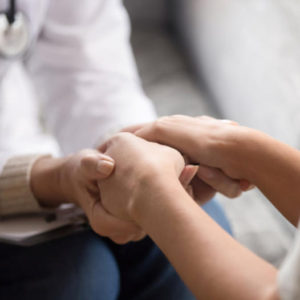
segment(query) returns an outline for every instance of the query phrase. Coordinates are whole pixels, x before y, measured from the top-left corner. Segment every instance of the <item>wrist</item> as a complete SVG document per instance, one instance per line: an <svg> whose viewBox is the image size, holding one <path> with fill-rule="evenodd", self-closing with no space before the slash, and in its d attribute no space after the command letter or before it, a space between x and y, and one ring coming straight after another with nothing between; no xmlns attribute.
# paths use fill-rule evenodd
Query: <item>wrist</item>
<svg viewBox="0 0 300 300"><path fill-rule="evenodd" d="M211 152L218 161L216 164L216 167L220 167L226 174L232 178L239 179L245 179L250 180L251 166L250 162L252 161L257 149L259 141L258 135L261 133L255 130L246 127L238 126L233 126L228 128L226 132L222 134L222 138L218 139L216 143L213 143Z"/></svg>
<svg viewBox="0 0 300 300"><path fill-rule="evenodd" d="M31 171L30 184L32 192L35 197L38 201L41 206L49 207L53 207L58 206L66 201L61 186L60 178L61 176L61 170L64 163L64 158L42 157L35 162L33 166Z"/></svg>
<svg viewBox="0 0 300 300"><path fill-rule="evenodd" d="M137 224L141 224L145 219L152 211L156 212L163 208L163 206L167 204L167 202L174 202L174 196L170 197L170 195L176 195L175 190L182 187L175 173L173 175L170 171L170 174L154 174L142 177L138 182L138 184L135 188L133 194L133 199L131 205L129 209L129 215Z"/></svg>

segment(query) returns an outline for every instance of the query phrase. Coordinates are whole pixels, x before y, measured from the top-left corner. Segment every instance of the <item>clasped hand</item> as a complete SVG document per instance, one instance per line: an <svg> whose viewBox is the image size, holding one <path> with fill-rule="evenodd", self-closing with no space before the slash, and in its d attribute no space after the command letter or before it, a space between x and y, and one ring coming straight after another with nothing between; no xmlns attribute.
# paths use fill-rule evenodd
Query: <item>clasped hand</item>
<svg viewBox="0 0 300 300"><path fill-rule="evenodd" d="M231 198L239 196L243 190L248 190L252 186L245 180L238 177L229 175L225 156L216 158L213 155L220 155L214 149L218 143L222 143L229 131L238 126L235 122L218 120L208 117L194 118L182 116L164 117L153 123L126 129L134 134L124 132L116 135L103 145L100 150L115 160L116 166L112 175L98 183L101 195L101 205L111 214L127 222L136 222L135 213L137 206L143 206L143 193L154 193L157 207L159 213L159 201L164 201L160 196L160 189L170 182L174 184L182 184L190 195L198 202L202 204L208 200L218 191ZM191 162L197 165L190 165Z"/></svg>
<svg viewBox="0 0 300 300"><path fill-rule="evenodd" d="M146 234L140 226L134 214L139 207L143 207L143 202L148 197L142 197L147 193L153 194L155 200L153 204L157 206L157 212L159 212L159 204L163 199L160 194L166 184L182 185L194 200L202 204L208 200L218 191L230 197L235 197L251 186L237 174L235 174L231 166L230 156L217 150L222 146L232 128L237 127L235 123L225 122L207 117L195 118L181 116L163 117L155 122L126 129L131 132L122 132L117 134L100 147L100 151L92 150L85 150L66 158L63 162L59 174L61 183L62 199L72 202L82 207L94 231L100 235L109 238L115 242L121 244L142 239Z"/></svg>

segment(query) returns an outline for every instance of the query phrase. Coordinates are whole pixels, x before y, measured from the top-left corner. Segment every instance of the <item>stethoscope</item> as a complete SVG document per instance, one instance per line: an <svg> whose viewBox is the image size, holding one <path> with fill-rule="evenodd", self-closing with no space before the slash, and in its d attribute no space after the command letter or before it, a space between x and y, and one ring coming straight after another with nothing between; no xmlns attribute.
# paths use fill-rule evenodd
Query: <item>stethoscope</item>
<svg viewBox="0 0 300 300"><path fill-rule="evenodd" d="M23 13L17 11L16 0L9 0L9 7L7 11L0 13L0 56L7 59L14 58L20 56L25 53L29 46L29 29L28 22L26 18Z"/></svg>

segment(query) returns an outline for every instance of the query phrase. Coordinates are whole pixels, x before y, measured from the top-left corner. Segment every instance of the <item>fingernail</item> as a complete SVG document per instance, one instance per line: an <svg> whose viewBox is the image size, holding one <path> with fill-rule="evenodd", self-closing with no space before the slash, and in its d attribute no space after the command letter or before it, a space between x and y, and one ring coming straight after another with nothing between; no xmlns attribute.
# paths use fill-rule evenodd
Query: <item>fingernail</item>
<svg viewBox="0 0 300 300"><path fill-rule="evenodd" d="M104 154L100 154L102 155L101 160L104 160L114 163L114 160L109 156Z"/></svg>
<svg viewBox="0 0 300 300"><path fill-rule="evenodd" d="M240 196L242 192L239 188L240 187L234 187L232 188L224 194L227 196L227 197L232 199L236 198Z"/></svg>
<svg viewBox="0 0 300 300"><path fill-rule="evenodd" d="M100 160L98 163L97 167L97 171L102 174L105 175L109 175L112 171L114 167L114 163L111 161L104 160Z"/></svg>
<svg viewBox="0 0 300 300"><path fill-rule="evenodd" d="M247 180L242 180L244 179L240 180L240 187L243 191L247 191L253 189L255 186Z"/></svg>

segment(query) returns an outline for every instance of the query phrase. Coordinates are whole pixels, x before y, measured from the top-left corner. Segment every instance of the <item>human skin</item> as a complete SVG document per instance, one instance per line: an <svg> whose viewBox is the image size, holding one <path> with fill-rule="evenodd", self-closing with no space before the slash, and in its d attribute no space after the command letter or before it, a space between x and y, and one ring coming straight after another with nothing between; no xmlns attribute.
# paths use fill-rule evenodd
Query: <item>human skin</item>
<svg viewBox="0 0 300 300"><path fill-rule="evenodd" d="M114 168L114 161L109 157L102 154L97 150L87 149L75 154L62 158L44 157L38 160L33 166L31 173L31 188L34 195L38 200L41 206L48 207L55 207L63 203L73 203L82 208L86 215L93 230L101 236L108 237L116 243L120 244L124 244L130 241L136 241L145 237L145 232L138 226L130 221L124 221L109 214L103 207L100 200L100 194L97 183L110 175Z"/></svg>
<svg viewBox="0 0 300 300"><path fill-rule="evenodd" d="M161 154L155 149L155 163L147 163L147 172L141 172L145 166L144 158L151 156L152 151L147 152L147 146L141 147L142 140L128 135L115 137L106 146L106 154L114 159L118 167L111 176L100 183L101 193L104 206L112 213L126 220L132 220L144 229L166 255L196 297L200 299L278 299L277 282L277 270L271 265L257 256L237 242L225 232L203 211L180 185L174 165L179 165L176 156ZM299 204L296 197L298 187L295 182L300 175L300 157L299 152L258 131L207 118L193 119L177 116L160 120L163 124L148 125L138 130L138 135L175 147L187 155L192 161L215 168L219 168L227 175L238 180L245 179L255 183L286 216L292 221L299 217L299 212L291 211L290 206L298 211ZM277 163L281 173L275 172ZM122 148L122 157L116 150ZM270 183L277 179L276 187ZM278 179L282 176L292 180ZM287 200L286 194L291 197L291 201ZM129 158L134 157L134 165ZM170 167L170 172L164 172ZM181 125L176 127L176 123Z"/></svg>
<svg viewBox="0 0 300 300"><path fill-rule="evenodd" d="M43 157L36 161L32 168L30 180L31 189L34 195L42 207L56 207L64 203L72 203L82 208L86 215L93 230L101 236L109 238L117 244L125 244L131 241L137 241L143 239L146 235L144 231L138 226L131 221L125 221L108 213L102 204L99 191L98 182L108 177L112 173L115 166L114 160L96 150L90 149L80 151L76 154L61 158ZM190 183L198 169L195 165L186 165L180 175L180 181L184 188L188 188Z"/></svg>
<svg viewBox="0 0 300 300"><path fill-rule="evenodd" d="M173 143L178 150L183 149L183 154L187 161L191 163L195 163L198 167L197 173L190 184L193 189L194 198L198 203L203 204L212 198L216 192L216 191L230 198L237 198L243 191L247 191L255 187L248 180L242 179L236 179L232 178L226 174L219 168L205 165L193 160L189 154L191 151L190 147L197 147L197 145L194 141L198 140L198 137L200 142L203 136L192 136L190 131L186 132L190 138L195 138L192 143L185 140L184 136L185 134L184 130L189 128L182 127L178 134L174 139L169 136L169 132L164 132L161 137L160 126L165 120L172 119L174 123L175 117L177 127L182 125L179 121L179 124L177 118L189 118L184 116L173 116L169 117L163 117L152 123L132 126L123 129L123 132L129 132L137 134L146 139L159 142L160 138L163 144L169 144L171 147ZM228 120L218 120L222 125L229 124L234 126L238 126L238 123ZM214 119L203 115L201 119L212 120Z"/></svg>
<svg viewBox="0 0 300 300"><path fill-rule="evenodd" d="M107 237L119 244L124 244L130 241L136 241L145 237L145 232L138 226L130 221L121 220L106 211L101 202L100 193L97 183L110 175L114 167L114 161L109 157L96 150L88 149L75 154L62 158L44 157L38 160L33 166L31 174L31 186L33 193L42 207L55 207L65 203L73 203L81 207L87 216L92 229L98 234L102 236ZM195 173L208 169L188 164L187 164L180 175L180 181L184 188L194 195L196 195L195 200L202 203L206 202L213 197L216 191L213 187L207 184L195 177ZM233 197L238 196L241 192L240 186L233 180L221 174L218 178L218 184L226 187L229 196ZM213 170L211 171L217 175L221 171Z"/></svg>
<svg viewBox="0 0 300 300"><path fill-rule="evenodd" d="M238 179L244 179L258 187L275 206L295 227L298 223L300 212L300 203L299 199L300 191L299 179L300 173L300 156L299 151L259 131L241 126L236 126L236 123L226 122L208 117L195 118L184 116L172 116L162 118L153 123L144 126L134 131L137 135L148 140L168 145L177 149L189 157L191 161L209 167L217 168L231 178ZM210 180L214 181L214 173L212 176Z"/></svg>

